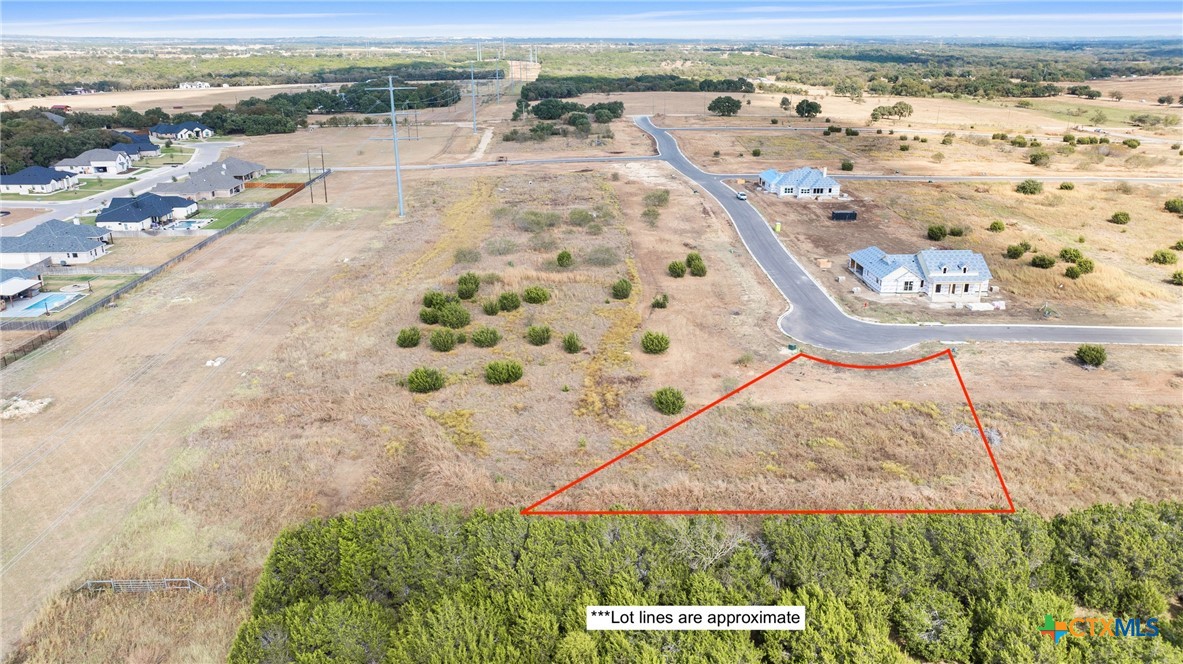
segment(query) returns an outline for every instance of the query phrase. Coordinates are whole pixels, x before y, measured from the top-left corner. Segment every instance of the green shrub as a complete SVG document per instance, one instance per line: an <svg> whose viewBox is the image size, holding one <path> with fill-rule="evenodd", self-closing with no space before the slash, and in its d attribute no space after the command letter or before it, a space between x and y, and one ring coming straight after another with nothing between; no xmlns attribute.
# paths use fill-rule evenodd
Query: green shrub
<svg viewBox="0 0 1183 664"><path fill-rule="evenodd" d="M843 160L840 167L842 171L853 171L854 165L852 161L848 160Z"/></svg>
<svg viewBox="0 0 1183 664"><path fill-rule="evenodd" d="M1066 269L1064 275L1069 278L1074 280L1079 278L1082 274L1079 268L1075 265L1069 265Z"/></svg>
<svg viewBox="0 0 1183 664"><path fill-rule="evenodd" d="M576 333L572 332L564 336L562 342L563 347L566 352L572 354L580 352L583 348L581 341Z"/></svg>
<svg viewBox="0 0 1183 664"><path fill-rule="evenodd" d="M1075 263L1084 256L1080 250L1073 248L1064 248L1059 253L1060 260L1071 263Z"/></svg>
<svg viewBox="0 0 1183 664"><path fill-rule="evenodd" d="M641 340L641 346L643 351L648 354L661 354L668 350L670 343L669 337L663 333L651 332L645 332Z"/></svg>
<svg viewBox="0 0 1183 664"><path fill-rule="evenodd" d="M518 250L518 244L509 238L495 238L488 241L485 245L487 251L491 254L497 256L502 256L514 253Z"/></svg>
<svg viewBox="0 0 1183 664"><path fill-rule="evenodd" d="M631 295L632 285L630 281L622 278L613 284L611 288L612 297L619 300L627 299Z"/></svg>
<svg viewBox="0 0 1183 664"><path fill-rule="evenodd" d="M1172 245L1171 249L1178 251L1183 251L1183 240L1179 240L1181 241L1177 241L1174 245Z"/></svg>
<svg viewBox="0 0 1183 664"><path fill-rule="evenodd" d="M438 323L448 328L457 329L467 326L471 321L471 316L467 309L458 303L449 302L437 311L439 312Z"/></svg>
<svg viewBox="0 0 1183 664"><path fill-rule="evenodd" d="M472 342L475 347L486 348L494 347L500 341L501 336L496 329L489 327L482 327L472 332Z"/></svg>
<svg viewBox="0 0 1183 664"><path fill-rule="evenodd" d="M1011 146L1020 147L1027 147L1028 143L1027 139L1022 136L1017 136L1010 140Z"/></svg>
<svg viewBox="0 0 1183 664"><path fill-rule="evenodd" d="M1076 358L1083 363L1090 366L1098 367L1102 366L1107 359L1107 353L1103 346L1095 344L1082 344L1077 350L1075 354Z"/></svg>
<svg viewBox="0 0 1183 664"><path fill-rule="evenodd" d="M948 232L950 236L959 237L964 236L967 230L964 226L954 226L950 227Z"/></svg>
<svg viewBox="0 0 1183 664"><path fill-rule="evenodd" d="M1178 261L1178 255L1173 251L1166 249L1162 249L1154 252L1150 260L1155 264L1166 265L1175 265Z"/></svg>
<svg viewBox="0 0 1183 664"><path fill-rule="evenodd" d="M762 155L762 151L760 148L756 148L751 151L751 155L754 157L759 157Z"/></svg>
<svg viewBox="0 0 1183 664"><path fill-rule="evenodd" d="M1059 190L1073 190L1075 186L1073 182L1062 182L1059 186Z"/></svg>
<svg viewBox="0 0 1183 664"><path fill-rule="evenodd" d="M399 331L396 342L397 346L404 348L411 348L419 345L421 337L419 328L413 327L407 327Z"/></svg>
<svg viewBox="0 0 1183 664"><path fill-rule="evenodd" d="M1127 225L1130 221L1130 216L1128 212L1120 211L1115 213L1109 218L1109 222L1120 225Z"/></svg>
<svg viewBox="0 0 1183 664"><path fill-rule="evenodd" d="M644 203L646 206L659 207L664 207L669 204L670 197L670 193L668 189L662 189L660 190L648 193L644 198Z"/></svg>
<svg viewBox="0 0 1183 664"><path fill-rule="evenodd" d="M1030 265L1042 269L1048 269L1054 266L1056 262L1055 257L1047 254L1039 254L1031 258Z"/></svg>
<svg viewBox="0 0 1183 664"><path fill-rule="evenodd" d="M1017 259L1022 257L1026 253L1026 249L1020 245L1009 245L1006 250L1006 257L1012 259Z"/></svg>
<svg viewBox="0 0 1183 664"><path fill-rule="evenodd" d="M1085 257L1077 260L1075 266L1079 270L1082 275L1091 273L1095 270L1095 265L1092 259Z"/></svg>
<svg viewBox="0 0 1183 664"><path fill-rule="evenodd" d="M444 293L437 291L428 291L423 297L422 303L424 307L435 308L441 307L448 302L448 298Z"/></svg>
<svg viewBox="0 0 1183 664"><path fill-rule="evenodd" d="M1000 221L994 221L989 225L988 230L991 232L1000 232L1004 231L1006 227L1004 222Z"/></svg>
<svg viewBox="0 0 1183 664"><path fill-rule="evenodd" d="M502 292L498 298L498 305L501 311L507 312L516 310L522 305L519 296L514 292Z"/></svg>
<svg viewBox="0 0 1183 664"><path fill-rule="evenodd" d="M656 226L657 221L660 216L660 210L655 207L647 207L642 213L642 218L645 223L652 228Z"/></svg>
<svg viewBox="0 0 1183 664"><path fill-rule="evenodd" d="M568 215L568 222L572 225L580 227L584 227L594 222L595 220L593 213L585 209L578 208L570 211Z"/></svg>
<svg viewBox="0 0 1183 664"><path fill-rule="evenodd" d="M418 393L427 393L439 390L444 387L446 381L443 373L435 369L421 367L413 370L409 373L406 379L406 386L411 392Z"/></svg>
<svg viewBox="0 0 1183 664"><path fill-rule="evenodd" d="M1172 274L1170 281L1173 285L1183 286L1183 271L1177 271Z"/></svg>
<svg viewBox="0 0 1183 664"><path fill-rule="evenodd" d="M973 638L971 632L971 619L967 610L955 594L928 586L919 586L894 601L891 621L896 627L900 642L908 653L924 661L972 661Z"/></svg>
<svg viewBox="0 0 1183 664"><path fill-rule="evenodd" d="M523 375L523 369L521 364L515 361L501 360L488 363L485 370L485 378L487 383L496 385L513 383L521 379Z"/></svg>
<svg viewBox="0 0 1183 664"><path fill-rule="evenodd" d="M531 345L538 346L546 345L550 340L551 334L551 330L549 326L531 326L527 329L526 338Z"/></svg>
<svg viewBox="0 0 1183 664"><path fill-rule="evenodd" d="M1183 214L1183 198L1175 198L1165 201L1164 207L1167 211L1178 214Z"/></svg>
<svg viewBox="0 0 1183 664"><path fill-rule="evenodd" d="M1123 145L1133 149L1140 147L1141 142L1137 139L1130 138L1122 141Z"/></svg>
<svg viewBox="0 0 1183 664"><path fill-rule="evenodd" d="M590 265L598 267L609 267L620 263L620 258L616 251L610 247L604 246L600 246L592 249L587 252L583 260Z"/></svg>
<svg viewBox="0 0 1183 664"><path fill-rule="evenodd" d="M1016 186L1015 191L1022 194L1029 195L1040 194L1043 190L1043 184L1039 181L1032 179L1028 179L1023 181Z"/></svg>
<svg viewBox="0 0 1183 664"><path fill-rule="evenodd" d="M903 144L899 145L899 150L902 151L908 151L910 150L910 146L906 144Z"/></svg>
<svg viewBox="0 0 1183 664"><path fill-rule="evenodd" d="M522 294L522 298L526 303L533 304L543 304L550 300L550 293L546 288L539 286L526 287Z"/></svg>
<svg viewBox="0 0 1183 664"><path fill-rule="evenodd" d="M1040 150L1031 153L1029 156L1029 163L1036 166L1046 166L1050 164L1051 159L1051 155L1044 151Z"/></svg>
<svg viewBox="0 0 1183 664"><path fill-rule="evenodd" d="M573 256L569 251L563 250L556 256L556 264L562 268L570 268L573 264Z"/></svg>
<svg viewBox="0 0 1183 664"><path fill-rule="evenodd" d="M707 272L705 264L700 254L696 252L691 252L686 258L685 263L691 275L697 277L704 277Z"/></svg>
<svg viewBox="0 0 1183 664"><path fill-rule="evenodd" d="M673 261L667 266L667 270L670 276L677 278L682 278L686 273L686 265L681 261Z"/></svg>
<svg viewBox="0 0 1183 664"><path fill-rule="evenodd" d="M603 228L601 224L597 223L592 223L587 226L585 230L589 235L596 236L603 234Z"/></svg>
<svg viewBox="0 0 1183 664"><path fill-rule="evenodd" d="M447 352L453 349L457 343L456 333L448 329L440 329L433 332L429 340L429 343L433 350L440 352Z"/></svg>
<svg viewBox="0 0 1183 664"><path fill-rule="evenodd" d="M778 124L778 119L776 118L771 118L770 123L770 124L774 125Z"/></svg>
<svg viewBox="0 0 1183 664"><path fill-rule="evenodd" d="M479 261L481 257L481 253L476 248L459 248L454 253L454 262L459 264L462 263L474 263Z"/></svg>
<svg viewBox="0 0 1183 664"><path fill-rule="evenodd" d="M420 310L419 315L420 320L425 324L432 325L439 323L439 310L437 309L424 307Z"/></svg>
<svg viewBox="0 0 1183 664"><path fill-rule="evenodd" d="M457 295L462 300L472 299L478 291L481 283L481 278L475 273L469 272L462 275L458 280Z"/></svg>
<svg viewBox="0 0 1183 664"><path fill-rule="evenodd" d="M486 315L495 316L500 312L500 306L498 300L488 299L482 302L482 310Z"/></svg>
<svg viewBox="0 0 1183 664"><path fill-rule="evenodd" d="M859 136L860 134L859 130L854 129L849 127L845 128L844 132L846 136Z"/></svg>
<svg viewBox="0 0 1183 664"><path fill-rule="evenodd" d="M457 344L463 344L467 342L467 337L465 333L461 332L456 332L456 340Z"/></svg>
<svg viewBox="0 0 1183 664"><path fill-rule="evenodd" d="M660 412L666 415L674 415L680 413L685 408L685 399L681 391L671 387L663 387L652 394L652 402L654 407Z"/></svg>
<svg viewBox="0 0 1183 664"><path fill-rule="evenodd" d="M944 224L936 224L934 225L930 225L927 230L927 235L928 239L935 241L943 240L948 234L948 230Z"/></svg>
<svg viewBox="0 0 1183 664"><path fill-rule="evenodd" d="M663 309L667 308L668 304L669 298L667 294L663 293L654 298L650 306L655 309Z"/></svg>

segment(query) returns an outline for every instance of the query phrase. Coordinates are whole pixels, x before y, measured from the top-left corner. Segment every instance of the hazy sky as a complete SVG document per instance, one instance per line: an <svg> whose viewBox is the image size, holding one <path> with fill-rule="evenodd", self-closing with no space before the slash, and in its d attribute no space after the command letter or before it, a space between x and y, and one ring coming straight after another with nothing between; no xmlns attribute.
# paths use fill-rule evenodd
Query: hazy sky
<svg viewBox="0 0 1183 664"><path fill-rule="evenodd" d="M1183 37L1183 4L1178 0L1033 0L1027 1L957 0L899 0L895 2L869 2L862 0L743 2L684 0L677 2L607 2L562 0L503 2L277 0L209 1L134 0L73 2L4 0L0 8L0 34L82 37L215 37L248 38L331 36L394 38L445 37L551 37L717 39L795 39L832 36L862 36L1019 37L1045 39L1145 36Z"/></svg>

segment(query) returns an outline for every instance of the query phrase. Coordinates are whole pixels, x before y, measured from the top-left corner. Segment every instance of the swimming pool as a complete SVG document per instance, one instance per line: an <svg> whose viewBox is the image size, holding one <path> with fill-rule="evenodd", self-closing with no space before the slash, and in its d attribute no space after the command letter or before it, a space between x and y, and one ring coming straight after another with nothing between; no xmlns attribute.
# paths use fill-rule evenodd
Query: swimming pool
<svg viewBox="0 0 1183 664"><path fill-rule="evenodd" d="M168 227L169 229L180 230L189 230L202 228L212 222L212 219L193 219L189 220L176 222Z"/></svg>
<svg viewBox="0 0 1183 664"><path fill-rule="evenodd" d="M0 317L32 317L44 315L48 312L55 313L67 307L75 301L84 297L85 293L44 293L30 299L13 301L7 309L0 313Z"/></svg>

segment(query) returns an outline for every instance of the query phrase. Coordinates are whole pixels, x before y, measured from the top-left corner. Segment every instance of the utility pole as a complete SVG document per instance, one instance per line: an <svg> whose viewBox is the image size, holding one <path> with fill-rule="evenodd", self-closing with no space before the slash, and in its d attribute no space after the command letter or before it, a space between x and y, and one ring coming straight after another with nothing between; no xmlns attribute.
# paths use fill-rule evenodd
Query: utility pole
<svg viewBox="0 0 1183 664"><path fill-rule="evenodd" d="M398 143L398 128L394 94L395 90L406 90L415 89L411 86L394 86L393 76L388 76L388 86L381 88L366 88L373 91L384 90L389 92L390 109L397 189L398 204L400 217L405 217L405 208L404 204Z"/></svg>
<svg viewBox="0 0 1183 664"><path fill-rule="evenodd" d="M473 134L478 133L477 122L477 118L475 76L475 63L470 63L470 78L472 106L472 124Z"/></svg>
<svg viewBox="0 0 1183 664"><path fill-rule="evenodd" d="M326 205L328 201L327 186L327 176L325 175L326 171L324 160L324 156L323 147L320 148L321 168L321 178L323 185L323 192Z"/></svg>
<svg viewBox="0 0 1183 664"><path fill-rule="evenodd" d="M498 64L498 68L495 73L496 95L496 102L499 103L501 98L501 76L500 61Z"/></svg>
<svg viewBox="0 0 1183 664"><path fill-rule="evenodd" d="M308 180L311 185L312 178L312 171L311 166L310 155L308 151L306 151L306 156L308 175ZM315 204L314 195L314 186L307 186L310 193L310 197L311 203Z"/></svg>

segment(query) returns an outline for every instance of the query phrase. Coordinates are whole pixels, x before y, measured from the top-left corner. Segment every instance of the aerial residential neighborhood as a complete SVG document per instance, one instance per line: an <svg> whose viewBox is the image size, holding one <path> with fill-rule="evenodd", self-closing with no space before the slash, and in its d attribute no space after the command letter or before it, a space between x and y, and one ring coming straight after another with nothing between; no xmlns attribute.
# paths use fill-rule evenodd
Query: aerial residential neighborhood
<svg viewBox="0 0 1183 664"><path fill-rule="evenodd" d="M845 3L528 2L62 3L2 0L0 99L0 659L7 662L659 663L1140 664L1183 662L1183 68L1179 3L1000 3L987 0Z"/></svg>

